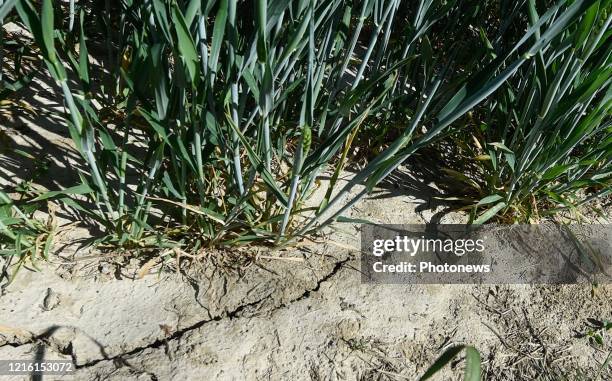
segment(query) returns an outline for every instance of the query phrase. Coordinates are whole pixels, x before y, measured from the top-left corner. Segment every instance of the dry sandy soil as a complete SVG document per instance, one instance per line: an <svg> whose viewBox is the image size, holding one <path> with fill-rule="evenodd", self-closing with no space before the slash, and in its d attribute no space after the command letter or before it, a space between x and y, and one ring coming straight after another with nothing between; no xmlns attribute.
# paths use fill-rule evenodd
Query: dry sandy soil
<svg viewBox="0 0 612 381"><path fill-rule="evenodd" d="M55 247L57 251L39 272L22 269L12 284L2 286L0 296L0 359L70 359L77 365L75 375L45 379L111 380L416 380L446 348L460 344L474 345L481 353L485 380L612 379L611 366L603 364L612 351L612 339L603 335L603 346L596 343L587 335L600 321L612 319L612 287L608 285L532 286L516 285L362 285L359 270L359 234L355 225L339 223L333 232L280 253L254 249L233 253L211 252L208 260L177 272L172 260L162 269L160 264L93 252L70 239ZM36 113L17 116L3 115L1 136L16 148L25 149L39 157L46 152L50 155L49 170L52 175L41 185L56 188L75 184L62 169L78 160L65 135L56 90L39 81L27 99ZM355 206L348 214L383 223L447 223L461 221L463 216L446 213L444 206L434 203L432 186L400 173L392 181ZM0 185L13 182L34 163L19 163L2 155L0 159ZM465 360L460 355L434 379L442 380L461 379ZM73 216L62 215L62 222L68 223ZM79 229L72 234L84 235Z"/></svg>
<svg viewBox="0 0 612 381"><path fill-rule="evenodd" d="M335 232L319 239L325 243L304 242L300 247L282 252L266 252L253 249L237 253L211 253L211 257L226 258L222 267L213 267L209 261L180 272L145 266L141 261L77 250L68 245L40 272L22 270L13 283L3 289L0 298L0 359L71 359L77 366L76 374L61 379L96 380L188 380L203 379L236 380L416 380L445 349L458 344L474 345L481 353L485 379L496 380L611 379L612 371L603 365L612 348L612 342L604 336L604 345L597 345L585 335L590 326L612 316L612 288L608 285L535 286L507 285L368 285L360 282L357 226L342 223ZM430 210L415 212L419 199L394 194L389 198L372 197L361 202L351 213L387 223L429 221L434 216ZM460 356L437 379L461 379L464 362ZM440 222L454 222L460 217L446 214Z"/></svg>

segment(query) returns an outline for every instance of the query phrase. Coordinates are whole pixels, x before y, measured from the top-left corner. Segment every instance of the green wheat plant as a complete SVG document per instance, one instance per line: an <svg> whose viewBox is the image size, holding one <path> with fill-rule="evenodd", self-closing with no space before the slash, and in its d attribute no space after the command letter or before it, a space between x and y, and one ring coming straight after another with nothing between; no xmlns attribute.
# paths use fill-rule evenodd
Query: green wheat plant
<svg viewBox="0 0 612 381"><path fill-rule="evenodd" d="M28 182L22 182L22 187L14 192L19 200L10 197L7 189L0 189L0 256L3 264L0 273L0 281L7 275L6 271L11 263L18 264L13 268L14 274L26 261L34 266L38 259L46 258L50 252L56 226L52 218L45 222L33 217L40 205L30 204L22 198L27 196ZM8 11L14 2L0 1L0 58L0 113L15 108L31 112L31 108L26 102L21 102L18 95L20 90L26 87L32 79L31 70L24 67L26 60L36 61L31 52L18 41L5 40L4 24L15 20L15 15L11 15ZM0 155L30 156L25 152L14 149L6 132L3 128L0 132ZM34 159L31 155L28 159ZM10 276L9 281L14 277Z"/></svg>
<svg viewBox="0 0 612 381"><path fill-rule="evenodd" d="M471 136L459 135L460 144L476 166L472 178L465 182L473 188L472 194L482 197L475 200L476 209L480 211L475 222L483 223L497 214L507 215L514 220L536 220L539 215L552 213L560 209L576 207L595 198L609 195L612 188L612 126L610 116L612 101L612 65L610 45L610 28L612 5L611 1L597 1L590 4L582 20L558 35L550 48L538 52L530 63L522 66L515 76L507 81L501 91L480 111L483 120L465 132ZM540 17L534 1L528 1L530 21L534 24ZM553 24L549 22L542 25L539 33L545 33Z"/></svg>
<svg viewBox="0 0 612 381"><path fill-rule="evenodd" d="M558 2L537 18L509 45L493 55L485 49L475 49L471 61L479 64L468 70L457 66L459 45L449 44L444 54L433 54L436 24L443 22L451 35L466 11L459 2L422 0L414 4L397 0L331 1L308 0L239 2L235 0L203 1L125 1L105 4L105 16L96 15L84 4L71 2L67 7L45 0L39 5L26 1L10 2L34 37L49 70L63 91L70 133L87 169L82 174L82 184L55 196L75 193L87 195L91 207L85 207L78 198L63 199L72 206L81 208L107 228L105 242L128 247L159 245L162 239L192 248L253 243L286 244L332 223L410 156L460 128L456 122L475 107L505 88L505 83L539 62L543 54L558 49L564 36L587 18L593 1ZM340 189L337 181L363 125L401 108L405 113L399 120L399 135ZM95 81L89 50L94 40L107 42L104 86ZM320 205L308 204L308 199L321 186L326 186ZM121 117L109 123L99 104ZM345 198L356 185L364 188L355 197ZM517 11L511 22L521 23L521 13ZM330 180L323 185L319 177L329 173ZM507 9L513 2L502 2Z"/></svg>
<svg viewBox="0 0 612 381"><path fill-rule="evenodd" d="M52 249L57 226L53 212L49 214L46 221L42 221L34 216L39 205L25 202L15 202L5 193L0 190L0 254L2 265L0 272L0 282L6 279L9 284L24 265L29 265L36 270L38 261L47 260Z"/></svg>
<svg viewBox="0 0 612 381"><path fill-rule="evenodd" d="M304 212L304 201L316 187L316 178L343 147L365 119L387 101L398 77L398 70L415 58L410 52L416 35L423 32L438 15L432 10L444 13L451 8L424 2L420 5L419 18L402 47L402 56L385 63L387 43L378 41L380 32L392 28L399 1L365 1L353 7L341 2L258 2L256 8L235 1L174 3L150 2L126 3L121 14L122 33L117 42L116 90L125 119L112 130L102 124L86 96L90 78L82 10L78 52L68 52L68 59L80 80L82 90L69 89L67 77L54 43L56 11L50 1L44 1L39 14L29 2L19 2L16 9L40 45L50 71L62 88L69 113L71 133L90 170L85 180L92 190L97 214L121 244L139 241L152 229L149 222L157 210L177 225L175 231L188 230L202 241L213 245L221 240L233 242L278 241L291 234L295 216ZM354 57L365 27L370 29L364 59L355 61ZM134 141L148 150L143 158L131 155L127 146ZM235 18L240 4L241 19ZM374 70L386 63L384 70Z"/></svg>

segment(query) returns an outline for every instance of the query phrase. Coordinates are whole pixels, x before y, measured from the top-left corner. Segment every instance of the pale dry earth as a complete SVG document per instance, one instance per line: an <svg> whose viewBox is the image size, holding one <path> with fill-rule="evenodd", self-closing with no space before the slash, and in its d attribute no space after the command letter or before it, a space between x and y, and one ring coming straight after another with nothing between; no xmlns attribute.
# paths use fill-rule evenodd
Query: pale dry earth
<svg viewBox="0 0 612 381"><path fill-rule="evenodd" d="M304 242L301 247L279 252L260 252L259 256L273 256L285 259L259 259L235 267L193 266L181 275L169 270L158 274L158 266L151 267L141 279L143 263L131 259L118 268L116 258L96 259L78 252L73 262L46 264L41 272L22 270L0 296L0 359L71 359L78 366L75 375L49 379L101 380L327 380L416 379L447 347L460 344L474 345L481 352L485 379L498 380L562 379L577 380L581 371L587 379L611 379L610 367L602 366L612 347L607 336L603 345L596 345L585 336L591 321L609 320L612 310L612 288L608 285L535 286L519 285L362 285L359 270L359 234L355 225L340 224L335 232L319 239L327 243ZM372 218L377 222L423 222L432 218L432 212L415 213L416 198L396 196L383 200L372 198L361 201L352 212ZM461 379L464 363L460 357L435 380ZM459 217L449 214L441 222L456 222ZM255 248L237 255L252 256Z"/></svg>

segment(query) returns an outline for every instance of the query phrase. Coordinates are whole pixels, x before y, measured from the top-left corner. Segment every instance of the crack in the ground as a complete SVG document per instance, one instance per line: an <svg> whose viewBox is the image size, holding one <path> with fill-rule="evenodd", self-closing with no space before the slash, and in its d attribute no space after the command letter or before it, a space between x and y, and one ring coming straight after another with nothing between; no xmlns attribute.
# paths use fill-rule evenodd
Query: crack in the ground
<svg viewBox="0 0 612 381"><path fill-rule="evenodd" d="M0 347L9 346L16 348L26 345L34 345L38 344L38 348L36 350L36 360L42 361L44 358L45 346L54 350L59 353L70 357L72 362L76 365L76 354L74 353L72 341L63 347L59 343L55 343L49 340L55 332L62 327L54 325L50 327L40 334L36 335L30 332L30 338L25 341L21 341L18 343L8 342L0 346Z"/></svg>
<svg viewBox="0 0 612 381"><path fill-rule="evenodd" d="M239 306L233 310L221 315L211 318L199 321L189 326L176 331L168 336L154 341L146 345L137 347L114 356L107 356L77 366L77 357L71 341L68 345L62 347L50 341L51 334L60 327L53 327L39 335L33 335L30 339L16 343L8 342L0 346L0 347L7 346L18 347L29 344L42 343L47 346L62 354L70 357L75 365L75 369L82 369L94 366L99 363L105 361L112 361L118 364L129 365L124 358L141 352L148 349L156 349L166 346L167 348L169 342L180 339L189 332L200 328L209 323L220 321L224 319L234 319L242 317L241 314L249 308L259 306L272 296L272 291L269 294L257 300ZM336 275L350 259L354 258L349 254L346 258L335 263L331 271L317 281L315 287L306 290L299 296L287 302L271 308L268 312L273 312L292 304L308 298L313 293L319 291L322 285ZM153 375L153 379L157 378Z"/></svg>
<svg viewBox="0 0 612 381"><path fill-rule="evenodd" d="M282 304L276 307L271 310L272 311L279 309L308 298L314 292L318 292L323 284L329 280L339 272L346 263L353 259L353 257L350 253L346 258L340 261L336 262L333 269L327 274L325 276L318 280L316 285L314 288L305 290L303 294L296 298L291 300L287 303Z"/></svg>
<svg viewBox="0 0 612 381"><path fill-rule="evenodd" d="M264 297L252 302L247 303L239 306L235 309L222 315L209 319L203 320L189 326L176 331L171 335L161 339L158 339L147 345L134 348L126 352L114 356L97 359L77 366L74 355L73 360L76 369L82 369L91 367L103 361L116 361L125 362L124 358L138 353L148 349L157 349L163 346L167 346L169 342L180 339L189 332L200 328L209 323L216 322L226 319L231 319L240 318L242 312L251 307L257 306L261 304L271 297L272 292ZM341 270L344 264L351 260L353 256L349 255L344 259L336 262L332 270L324 276L318 280L314 288L305 290L301 295L287 303L280 304L267 312L272 312L285 307L293 303L298 302L307 298L314 292L319 291L323 283L327 282Z"/></svg>
<svg viewBox="0 0 612 381"><path fill-rule="evenodd" d="M158 339L146 345L137 347L123 353L110 357L106 357L94 360L84 364L77 365L75 361L75 368L78 369L87 368L95 365L103 361L121 361L125 357L138 353L147 349L157 349L163 346L167 346L169 342L181 339L186 333L200 328L209 323L223 320L225 318L233 319L238 314L245 309L260 304L271 296L267 294L267 296L252 302L238 306L235 310L226 313L212 318L199 321L189 326L176 331L170 335L160 339Z"/></svg>

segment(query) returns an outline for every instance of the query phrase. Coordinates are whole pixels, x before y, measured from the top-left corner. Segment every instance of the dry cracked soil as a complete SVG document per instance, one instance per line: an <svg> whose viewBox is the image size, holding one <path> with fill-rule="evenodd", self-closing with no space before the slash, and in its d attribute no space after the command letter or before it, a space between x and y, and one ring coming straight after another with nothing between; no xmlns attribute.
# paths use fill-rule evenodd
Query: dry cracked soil
<svg viewBox="0 0 612 381"><path fill-rule="evenodd" d="M44 264L39 272L22 269L13 283L3 288L0 298L0 359L69 359L77 366L73 375L46 379L115 380L415 380L449 347L462 344L473 345L480 351L484 377L488 380L577 380L611 380L612 372L606 362L612 347L602 331L602 345L594 339L597 324L611 317L612 288L608 285L363 285L360 275L358 225L343 224L316 241L305 241L300 246L282 251L247 250L237 253L211 253L212 257L235 258L219 266L205 261L183 269L103 254L65 247L56 259ZM436 214L415 212L414 199L396 196L382 202L375 196L360 202L351 213L374 216L381 222L430 220ZM460 355L433 379L442 380L461 379L465 360ZM461 217L444 216L441 221L457 221ZM32 379L26 376L0 379Z"/></svg>

